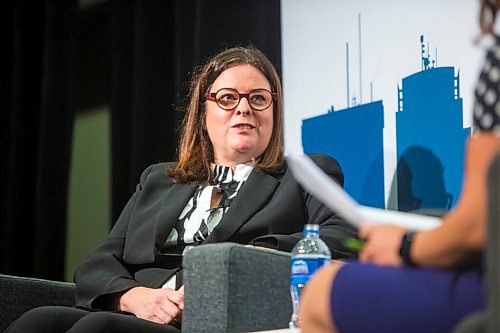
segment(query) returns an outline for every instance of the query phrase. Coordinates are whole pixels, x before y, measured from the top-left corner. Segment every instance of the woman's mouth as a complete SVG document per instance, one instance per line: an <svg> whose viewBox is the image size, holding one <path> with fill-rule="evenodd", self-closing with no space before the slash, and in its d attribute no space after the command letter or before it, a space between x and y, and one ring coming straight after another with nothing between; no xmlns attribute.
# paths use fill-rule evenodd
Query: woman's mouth
<svg viewBox="0 0 500 333"><path fill-rule="evenodd" d="M239 124L237 124L232 126L233 128L242 129L251 129L255 128L255 126L251 124L243 123Z"/></svg>

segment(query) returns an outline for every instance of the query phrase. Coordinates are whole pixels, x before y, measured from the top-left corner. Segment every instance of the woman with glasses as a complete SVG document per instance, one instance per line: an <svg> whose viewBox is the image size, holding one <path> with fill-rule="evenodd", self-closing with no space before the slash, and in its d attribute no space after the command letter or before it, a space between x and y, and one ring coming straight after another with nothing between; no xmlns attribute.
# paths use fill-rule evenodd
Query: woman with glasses
<svg viewBox="0 0 500 333"><path fill-rule="evenodd" d="M75 273L77 308L45 307L29 311L11 326L12 331L20 332L47 331L97 332L102 331L123 332L141 330L152 332L177 332L184 306L182 275L182 255L194 247L205 243L230 242L260 246L289 252L300 238L304 223L315 223L320 225L322 236L336 259L354 255L342 245L344 239L355 235L351 227L300 187L287 169L283 156L283 120L281 83L276 70L264 54L252 47L236 47L221 52L208 61L194 77L191 84L190 98L183 123L177 162L152 165L143 172L136 190L106 240L99 244ZM313 160L334 179L343 185L343 173L335 159L322 155L315 155Z"/></svg>
<svg viewBox="0 0 500 333"><path fill-rule="evenodd" d="M481 256L485 248L487 228L487 172L494 158L500 154L500 39L493 32L495 16L500 6L500 0L481 0L480 25L483 32L494 35L494 44L487 53L475 94L474 119L474 132L468 141L466 149L464 182L460 199L454 209L443 217L441 226L428 231L415 232L391 225L371 225L360 229L359 236L367 241L360 253L360 263L342 264L336 263L320 271L310 282L304 291L301 316L303 333L340 332L375 332L386 333L412 332L441 333L452 332L466 315L484 309L485 304Z"/></svg>

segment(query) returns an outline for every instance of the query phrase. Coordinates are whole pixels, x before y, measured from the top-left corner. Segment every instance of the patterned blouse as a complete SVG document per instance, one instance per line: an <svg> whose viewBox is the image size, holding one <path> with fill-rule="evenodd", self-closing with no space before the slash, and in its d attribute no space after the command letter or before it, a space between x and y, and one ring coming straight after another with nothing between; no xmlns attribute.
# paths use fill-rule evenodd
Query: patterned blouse
<svg viewBox="0 0 500 333"><path fill-rule="evenodd" d="M170 253L182 254L204 241L211 233L221 220L223 216L227 211L239 190L243 185L253 169L252 161L247 163L236 165L234 175L230 167L223 166L212 164L215 175L215 185L200 186L189 201L180 215L177 224L171 232L164 245L164 251Z"/></svg>
<svg viewBox="0 0 500 333"><path fill-rule="evenodd" d="M495 43L488 52L479 78L475 94L476 99L474 107L474 130L479 131L492 131L496 133L500 133L500 48L500 37L495 37Z"/></svg>

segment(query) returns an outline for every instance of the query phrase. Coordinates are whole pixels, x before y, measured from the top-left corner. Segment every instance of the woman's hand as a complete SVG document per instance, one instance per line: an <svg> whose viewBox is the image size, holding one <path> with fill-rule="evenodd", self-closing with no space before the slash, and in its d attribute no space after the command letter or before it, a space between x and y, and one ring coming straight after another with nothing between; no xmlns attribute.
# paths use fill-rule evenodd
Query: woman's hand
<svg viewBox="0 0 500 333"><path fill-rule="evenodd" d="M136 317L161 324L167 324L180 321L184 307L184 288L182 287L177 291L169 288L155 289L144 287L136 287L129 290L122 295L119 302L119 310L133 313Z"/></svg>
<svg viewBox="0 0 500 333"><path fill-rule="evenodd" d="M362 262L370 262L381 265L385 265L398 266L402 265L402 259L399 253L402 239L407 230L398 226L390 225L371 224L360 228L359 233L360 238L365 240L365 244L359 255L359 260Z"/></svg>

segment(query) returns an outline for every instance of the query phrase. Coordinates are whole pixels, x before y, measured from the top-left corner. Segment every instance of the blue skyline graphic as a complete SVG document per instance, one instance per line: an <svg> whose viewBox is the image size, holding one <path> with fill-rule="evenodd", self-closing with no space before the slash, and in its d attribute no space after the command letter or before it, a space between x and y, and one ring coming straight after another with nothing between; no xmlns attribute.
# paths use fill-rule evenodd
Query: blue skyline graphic
<svg viewBox="0 0 500 333"><path fill-rule="evenodd" d="M422 69L402 79L402 88L397 87L398 108L396 115L397 170L392 181L397 188L398 209L404 211L419 209L449 209L455 204L460 192L462 180L465 141L470 132L470 128L463 128L463 102L460 96L460 74L455 75L455 67L437 67L437 62L431 59L429 53L425 54L423 40L421 35L422 55ZM383 101L378 101L353 106L340 110L334 110L332 105L326 114L302 120L302 142L304 153L324 153L335 157L339 162L345 174L345 190L361 204L385 209L383 143L384 113Z"/></svg>

